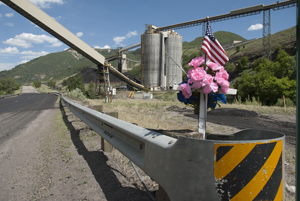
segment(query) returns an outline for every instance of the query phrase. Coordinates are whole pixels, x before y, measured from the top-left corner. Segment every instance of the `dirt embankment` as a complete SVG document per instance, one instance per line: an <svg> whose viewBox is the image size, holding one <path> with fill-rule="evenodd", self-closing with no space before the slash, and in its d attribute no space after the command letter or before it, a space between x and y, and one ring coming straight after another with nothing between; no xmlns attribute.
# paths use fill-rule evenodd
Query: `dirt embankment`
<svg viewBox="0 0 300 201"><path fill-rule="evenodd" d="M9 140L0 148L0 168L1 172L0 195L0 200L107 200L111 201L118 200L150 200L142 186L128 160L116 151L109 153L101 152L100 136L89 129L70 112L64 108L61 113L58 101L54 110L46 110L27 128L23 130L24 134ZM223 110L225 111L216 110L208 113L208 122L209 132L229 134L253 125L257 125L266 129L271 128L276 129L280 127L283 131L291 134L287 139L285 168L286 166L286 181L290 187L295 185L295 162L293 146L294 138L293 132L294 126L294 120L292 116L280 115L263 115L253 112L241 110ZM195 124L197 120L191 109L174 106L154 107L149 104L158 104L154 101L146 103L154 110L166 121L172 117L178 117L171 120L182 127L188 122ZM157 184L140 171L143 179L152 192L157 190ZM294 200L294 194L286 192L286 200ZM124 113L132 113L134 109L127 106L128 111ZM132 106L139 108L138 102L134 102ZM112 106L118 111L118 107ZM178 124L177 120L183 122Z"/></svg>

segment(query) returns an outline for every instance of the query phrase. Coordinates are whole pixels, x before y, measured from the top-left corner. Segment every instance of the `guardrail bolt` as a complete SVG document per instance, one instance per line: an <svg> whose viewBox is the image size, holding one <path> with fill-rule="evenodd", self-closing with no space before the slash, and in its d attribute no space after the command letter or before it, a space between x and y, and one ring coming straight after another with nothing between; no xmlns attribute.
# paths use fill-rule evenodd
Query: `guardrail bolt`
<svg viewBox="0 0 300 201"><path fill-rule="evenodd" d="M105 152L112 152L114 148L114 147L103 138L101 136L101 150ZM104 114L106 114L113 117L118 118L118 112L107 112ZM109 137L113 137L107 132L105 133L107 133ZM103 110L103 105L99 105L102 106L102 112Z"/></svg>

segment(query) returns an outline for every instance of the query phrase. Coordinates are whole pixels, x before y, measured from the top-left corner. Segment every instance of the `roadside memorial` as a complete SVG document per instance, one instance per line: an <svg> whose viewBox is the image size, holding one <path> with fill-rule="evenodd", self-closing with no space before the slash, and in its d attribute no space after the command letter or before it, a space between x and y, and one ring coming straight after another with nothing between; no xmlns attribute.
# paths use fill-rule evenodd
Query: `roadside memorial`
<svg viewBox="0 0 300 201"><path fill-rule="evenodd" d="M203 52L203 57L196 57L190 61L189 66L194 67L194 68L188 71L187 80L180 84L181 90L178 94L178 100L186 104L191 104L194 108L194 113L199 115L199 119L198 132L203 134L203 137L205 140L206 130L207 108L215 108L219 101L226 104L226 100L225 95L229 90L229 75L224 68L225 63L229 60L224 50L220 44L214 36L211 28L209 20L207 23L207 29L203 41L201 49Z"/></svg>

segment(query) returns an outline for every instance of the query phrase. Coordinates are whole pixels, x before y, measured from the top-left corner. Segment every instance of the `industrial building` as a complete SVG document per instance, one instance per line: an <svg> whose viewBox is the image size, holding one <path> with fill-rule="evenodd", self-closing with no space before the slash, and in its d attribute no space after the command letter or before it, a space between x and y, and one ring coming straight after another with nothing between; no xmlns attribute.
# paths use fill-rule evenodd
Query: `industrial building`
<svg viewBox="0 0 300 201"><path fill-rule="evenodd" d="M174 85L177 85L182 82L182 68L181 64L182 50L182 36L172 30L170 31L156 31L156 27L152 25L148 25L145 33L141 35L142 57L142 62L141 60L142 68L141 67L142 74L142 84L151 90L161 90L172 89Z"/></svg>

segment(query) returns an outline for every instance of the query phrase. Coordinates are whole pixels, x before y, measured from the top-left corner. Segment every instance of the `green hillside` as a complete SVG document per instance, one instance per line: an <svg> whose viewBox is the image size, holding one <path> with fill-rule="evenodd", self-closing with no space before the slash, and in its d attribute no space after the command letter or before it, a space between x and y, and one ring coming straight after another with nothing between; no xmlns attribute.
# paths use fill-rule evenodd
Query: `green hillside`
<svg viewBox="0 0 300 201"><path fill-rule="evenodd" d="M71 49L65 51L53 53L34 59L24 64L19 65L8 71L4 71L0 72L0 79L11 77L21 84L29 84L36 80L41 80L42 82L46 82L52 78L56 80L61 80L77 73L81 70L88 67L96 67L96 65ZM250 61L261 56L262 50L262 40L259 39L242 47L238 53L235 48L225 50L230 58L230 62L235 62L244 56L248 56ZM295 46L296 36L296 28L294 27L287 30L279 32L273 35L272 36L272 50L274 51L279 44L290 54ZM183 42L183 64L187 62L192 57L196 55L199 56L201 53L200 48L202 43L203 37L196 37L193 41L187 42ZM244 38L234 33L222 31L220 31L213 33L219 42L223 45L232 41L247 41ZM141 59L141 47L133 51L126 51L125 53L128 59L140 61ZM128 62L128 67L133 69L129 71L133 76L140 77L140 63ZM105 57L109 57L115 55L117 50L97 50ZM117 67L117 59L111 63L113 67Z"/></svg>
<svg viewBox="0 0 300 201"><path fill-rule="evenodd" d="M220 31L219 31L214 33L215 38L217 38L220 44L223 45L230 42L235 40L238 41L242 41L242 42L246 41L246 39L236 34L230 32ZM197 47L201 47L203 39L203 37L198 37L193 40L194 41L188 42L184 41L182 45L183 46L183 50L188 48Z"/></svg>
<svg viewBox="0 0 300 201"><path fill-rule="evenodd" d="M271 45L272 59L273 61L276 57L276 51L275 51L278 46L281 46L285 51L291 55L294 55L296 51L296 27L293 27L276 33L272 35L271 36ZM233 62L237 61L243 57L243 56L247 56L248 57L250 61L252 61L262 56L263 46L263 39L261 38L250 43L241 48L239 52L237 52L235 48L227 50L226 51L227 55L230 57L230 61Z"/></svg>

